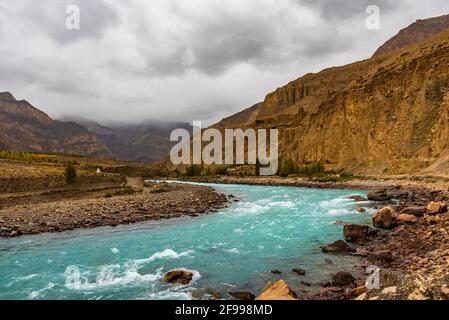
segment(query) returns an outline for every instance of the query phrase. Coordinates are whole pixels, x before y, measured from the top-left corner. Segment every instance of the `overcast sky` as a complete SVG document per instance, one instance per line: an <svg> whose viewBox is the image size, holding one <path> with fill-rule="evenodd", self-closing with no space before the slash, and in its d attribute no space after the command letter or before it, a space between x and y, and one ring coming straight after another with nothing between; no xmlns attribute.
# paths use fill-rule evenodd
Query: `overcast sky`
<svg viewBox="0 0 449 320"><path fill-rule="evenodd" d="M266 94L306 73L367 58L384 42L415 20L449 13L449 0L443 0L187 0L0 0L0 91L10 91L19 99L24 99L56 118L75 115L107 123L112 121L133 122L148 120L186 121L199 120L215 121L232 114L263 100ZM379 30L370 30L365 26L367 5L377 5L380 9L381 24ZM66 29L66 7L71 4L80 6L80 30Z"/></svg>

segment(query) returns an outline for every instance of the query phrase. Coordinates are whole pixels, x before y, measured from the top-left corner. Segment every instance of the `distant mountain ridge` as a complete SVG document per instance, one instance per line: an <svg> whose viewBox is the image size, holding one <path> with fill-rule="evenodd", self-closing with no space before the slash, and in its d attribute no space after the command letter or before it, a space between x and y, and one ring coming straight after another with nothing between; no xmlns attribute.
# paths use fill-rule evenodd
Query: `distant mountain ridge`
<svg viewBox="0 0 449 320"><path fill-rule="evenodd" d="M0 97L0 148L6 150L36 152L66 153L70 154L87 155L92 157L105 158L113 157L111 152L91 133L85 128L75 123L55 121L46 114L33 106L25 100L16 100L12 94L8 92L1 92Z"/></svg>
<svg viewBox="0 0 449 320"><path fill-rule="evenodd" d="M187 123L164 123L150 122L130 125L122 124L104 126L97 122L84 119L77 119L75 118L71 121L81 124L96 136L112 153L118 159L128 161L143 163L152 163L164 159L176 142L170 142L170 135L173 130L180 128L192 131L191 125Z"/></svg>
<svg viewBox="0 0 449 320"><path fill-rule="evenodd" d="M105 158L144 163L151 163L163 159L175 143L169 141L172 130L179 128L192 129L188 123L151 123L136 125L118 125L111 128L102 125L94 121L76 118L67 118L62 121L56 121L24 100L16 100L10 92L0 92L0 149L15 151L60 153L82 155L98 158Z"/></svg>

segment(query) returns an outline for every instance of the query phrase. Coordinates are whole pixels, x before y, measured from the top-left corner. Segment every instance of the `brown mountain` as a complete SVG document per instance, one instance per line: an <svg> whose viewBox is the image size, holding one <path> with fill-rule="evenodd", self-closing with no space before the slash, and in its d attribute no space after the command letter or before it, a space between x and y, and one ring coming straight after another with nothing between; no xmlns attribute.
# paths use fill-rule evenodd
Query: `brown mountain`
<svg viewBox="0 0 449 320"><path fill-rule="evenodd" d="M34 107L25 100L16 100L9 92L4 92L0 94L0 149L17 151L40 152L62 153L84 155L103 158L112 156L109 150L91 133L85 128L77 124L69 122L61 122L53 120L46 114Z"/></svg>
<svg viewBox="0 0 449 320"><path fill-rule="evenodd" d="M315 74L308 74L267 95L264 102L237 115L226 119L214 126L220 128L278 128L280 132L280 158L294 160L298 165L322 160L329 168L349 170L356 173L370 174L419 172L426 169L440 172L449 171L449 28L421 42L421 33L414 38L413 32L405 30L401 32L408 35L409 40L403 40L395 47L386 51L409 44L409 46L362 61L340 67L327 69ZM414 23L410 30L417 29Z"/></svg>
<svg viewBox="0 0 449 320"><path fill-rule="evenodd" d="M383 45L375 52L374 57L378 56L382 54L388 53L425 40L435 35L445 29L449 27L449 15L445 15L443 16L422 20L418 20L414 23L408 27L402 30L395 36L389 40Z"/></svg>

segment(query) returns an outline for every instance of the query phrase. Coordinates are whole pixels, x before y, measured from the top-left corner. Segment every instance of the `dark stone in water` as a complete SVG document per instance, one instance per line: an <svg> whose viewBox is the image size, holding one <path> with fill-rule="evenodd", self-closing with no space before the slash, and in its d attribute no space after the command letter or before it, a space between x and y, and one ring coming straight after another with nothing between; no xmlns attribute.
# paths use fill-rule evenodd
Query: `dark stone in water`
<svg viewBox="0 0 449 320"><path fill-rule="evenodd" d="M311 285L312 284L304 281L301 281L300 283L305 286L310 287Z"/></svg>
<svg viewBox="0 0 449 320"><path fill-rule="evenodd" d="M272 270L271 273L274 274L281 274L283 273L279 270Z"/></svg>
<svg viewBox="0 0 449 320"><path fill-rule="evenodd" d="M306 272L307 271L301 268L294 268L296 269L291 270L295 273L301 276L305 276Z"/></svg>
<svg viewBox="0 0 449 320"><path fill-rule="evenodd" d="M356 202L363 202L367 201L367 199L363 197L358 195L353 195L355 196L349 196L348 199L353 200Z"/></svg>

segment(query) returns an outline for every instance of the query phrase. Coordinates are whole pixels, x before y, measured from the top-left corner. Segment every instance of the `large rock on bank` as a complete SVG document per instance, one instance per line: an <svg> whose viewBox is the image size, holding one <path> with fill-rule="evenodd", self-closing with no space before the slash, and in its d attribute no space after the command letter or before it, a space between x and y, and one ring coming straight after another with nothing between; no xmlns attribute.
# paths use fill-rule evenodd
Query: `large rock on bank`
<svg viewBox="0 0 449 320"><path fill-rule="evenodd" d="M432 202L430 203L429 203L426 209L427 214L430 215L434 215L446 213L448 212L448 208L446 204L442 202Z"/></svg>
<svg viewBox="0 0 449 320"><path fill-rule="evenodd" d="M344 226L344 236L346 241L351 242L359 242L367 240L368 236L375 235L377 231L369 226L365 225L348 224Z"/></svg>
<svg viewBox="0 0 449 320"><path fill-rule="evenodd" d="M255 299L258 300L270 300L274 301L283 300L297 300L297 296L295 292L289 288L287 284L284 280L280 280L273 284L271 283L270 282L260 296Z"/></svg>
<svg viewBox="0 0 449 320"><path fill-rule="evenodd" d="M374 226L379 228L391 230L397 226L397 214L395 210L389 207L385 207L375 213L373 217L373 224Z"/></svg>
<svg viewBox="0 0 449 320"><path fill-rule="evenodd" d="M380 201L378 202L387 201L391 199L391 198L388 194L387 190L377 190L379 191L374 191L369 193L368 195L368 199L371 201Z"/></svg>
<svg viewBox="0 0 449 320"><path fill-rule="evenodd" d="M331 281L333 285L342 286L350 285L350 284L354 283L356 279L355 279L351 273L342 271L332 275Z"/></svg>

